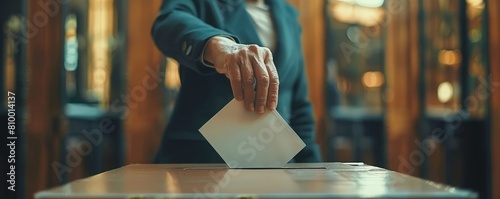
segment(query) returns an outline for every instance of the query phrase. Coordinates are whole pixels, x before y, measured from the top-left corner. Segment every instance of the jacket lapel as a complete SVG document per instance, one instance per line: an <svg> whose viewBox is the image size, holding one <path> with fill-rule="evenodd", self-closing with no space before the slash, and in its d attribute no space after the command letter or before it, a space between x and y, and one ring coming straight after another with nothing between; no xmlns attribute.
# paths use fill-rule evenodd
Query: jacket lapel
<svg viewBox="0 0 500 199"><path fill-rule="evenodd" d="M262 43L259 38L251 16L247 13L246 8L245 0L219 0L220 5L219 7L224 17L225 25L224 29L229 32L238 36L241 43L248 44L256 44L262 46ZM274 61L278 71L284 68L288 57L284 55L290 55L293 53L286 52L294 49L288 49L288 42L294 42L292 35L286 32L292 31L287 24L288 22L284 12L283 4L282 0L265 0L267 5L270 7L270 13L275 27L276 41L276 48L273 53ZM242 26L242 24L252 24L248 26Z"/></svg>
<svg viewBox="0 0 500 199"><path fill-rule="evenodd" d="M229 32L233 34L237 35L241 43L246 44L256 44L261 46L262 44L258 36L257 31L254 25L250 15L247 13L246 8L245 0L218 0L223 4L220 7L221 11L224 16L225 25L224 29ZM245 25L249 23L251 25Z"/></svg>
<svg viewBox="0 0 500 199"><path fill-rule="evenodd" d="M283 70L286 68L285 64L289 58L285 55L292 55L292 53L286 52L294 49L290 49L289 42L293 42L292 34L286 32L294 31L289 29L287 17L284 12L283 4L282 0L266 0L266 4L270 6L270 12L275 27L276 41L276 50L273 52L274 62L279 73L280 72L284 72L287 70Z"/></svg>

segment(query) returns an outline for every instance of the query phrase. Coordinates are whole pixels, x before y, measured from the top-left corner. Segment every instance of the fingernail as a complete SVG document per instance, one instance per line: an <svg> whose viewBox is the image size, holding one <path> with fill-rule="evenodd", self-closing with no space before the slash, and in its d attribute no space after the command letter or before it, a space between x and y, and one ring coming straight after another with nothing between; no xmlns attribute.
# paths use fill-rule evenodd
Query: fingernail
<svg viewBox="0 0 500 199"><path fill-rule="evenodd" d="M258 111L256 112L260 113L264 113L264 107L263 106L259 106L258 109Z"/></svg>
<svg viewBox="0 0 500 199"><path fill-rule="evenodd" d="M249 106L249 110L253 112L254 110L254 105L252 102Z"/></svg>
<svg viewBox="0 0 500 199"><path fill-rule="evenodd" d="M276 101L275 103L274 101L270 103L271 110L272 109L276 109Z"/></svg>

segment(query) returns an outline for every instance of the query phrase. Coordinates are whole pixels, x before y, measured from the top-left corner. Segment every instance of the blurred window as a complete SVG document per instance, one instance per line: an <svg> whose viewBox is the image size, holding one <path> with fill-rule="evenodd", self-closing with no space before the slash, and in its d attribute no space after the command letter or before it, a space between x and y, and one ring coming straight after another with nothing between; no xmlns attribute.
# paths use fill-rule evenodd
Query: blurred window
<svg viewBox="0 0 500 199"><path fill-rule="evenodd" d="M374 165L385 166L384 135L384 93L386 81L384 69L385 65L385 53L386 9L384 5L384 0L326 0L327 37L326 56L327 60L326 65L327 76L326 80L328 117L327 125L329 147L328 154L328 161L360 161Z"/></svg>
<svg viewBox="0 0 500 199"><path fill-rule="evenodd" d="M466 7L466 16L462 17L460 13L460 1L452 0L440 0L438 1L423 1L422 13L424 11L424 18L421 24L423 31L423 50L422 61L425 68L425 106L426 113L430 116L438 116L444 112L457 112L463 110L472 116L480 118L484 117L486 109L486 103L479 103L477 93L478 89L486 89L486 84L488 77L486 73L485 63L486 55L484 51L486 43L483 23L484 9L484 2L481 0L467 0L465 5Z"/></svg>

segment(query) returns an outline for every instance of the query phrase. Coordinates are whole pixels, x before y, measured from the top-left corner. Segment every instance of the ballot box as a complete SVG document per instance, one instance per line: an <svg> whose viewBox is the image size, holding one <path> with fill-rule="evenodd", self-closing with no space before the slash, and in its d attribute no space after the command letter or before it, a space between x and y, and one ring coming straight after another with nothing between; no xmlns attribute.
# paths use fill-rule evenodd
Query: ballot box
<svg viewBox="0 0 500 199"><path fill-rule="evenodd" d="M34 197L38 199L59 198L89 199L98 198L112 199L119 198L136 199L149 198L153 199L180 198L316 198L439 198L477 198L477 193L417 178L380 168L359 163L316 163L312 164L289 164L284 168L240 169L230 169L224 164L135 164L102 173L88 178L80 179L58 187L36 193Z"/></svg>

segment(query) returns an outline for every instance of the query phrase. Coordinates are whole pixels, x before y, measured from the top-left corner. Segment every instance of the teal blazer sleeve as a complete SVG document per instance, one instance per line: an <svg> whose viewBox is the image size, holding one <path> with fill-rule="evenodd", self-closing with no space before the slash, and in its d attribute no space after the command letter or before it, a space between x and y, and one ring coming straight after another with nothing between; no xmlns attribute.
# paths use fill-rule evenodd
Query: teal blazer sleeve
<svg viewBox="0 0 500 199"><path fill-rule="evenodd" d="M207 75L217 73L214 69L206 66L201 62L203 50L208 40L212 37L219 35L229 36L238 43L238 38L231 34L220 29L215 28L209 23L217 23L219 13L214 13L206 14L206 11L218 12L218 9L211 9L211 7L215 8L217 5L216 1L177 0L164 0L159 14L152 27L151 34L158 48L167 56L176 59L181 65L189 68L202 75Z"/></svg>

